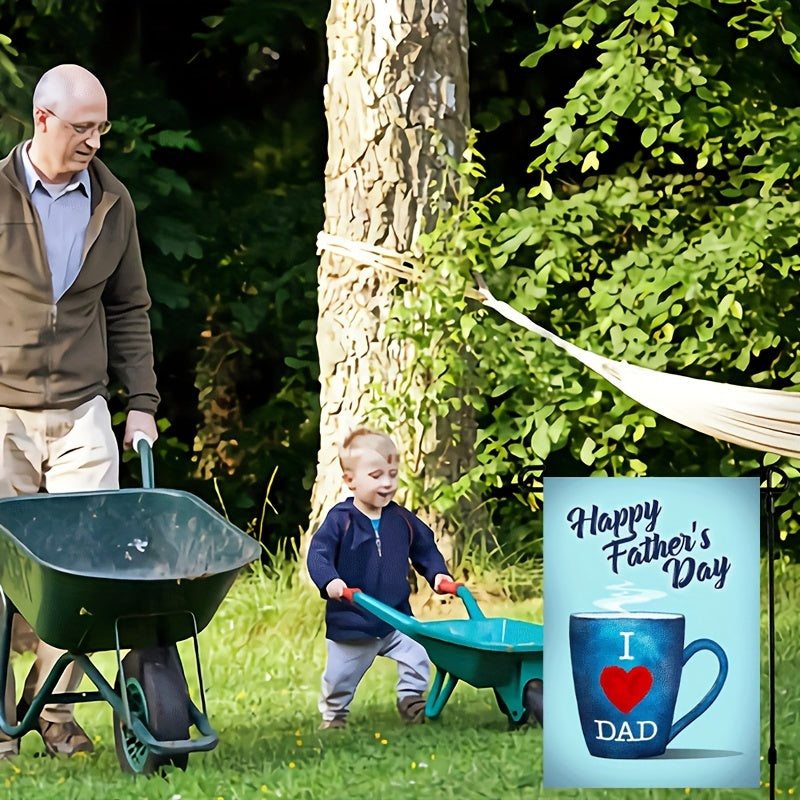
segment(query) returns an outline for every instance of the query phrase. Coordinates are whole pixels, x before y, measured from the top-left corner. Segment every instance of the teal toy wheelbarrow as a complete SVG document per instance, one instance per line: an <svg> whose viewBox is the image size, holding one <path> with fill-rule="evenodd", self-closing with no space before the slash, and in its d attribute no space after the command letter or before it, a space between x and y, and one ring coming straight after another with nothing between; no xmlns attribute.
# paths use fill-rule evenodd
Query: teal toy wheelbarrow
<svg viewBox="0 0 800 800"><path fill-rule="evenodd" d="M345 589L344 597L418 642L424 647L436 670L426 704L425 715L431 719L439 718L459 679L477 688L492 688L500 708L512 726L521 725L532 716L542 725L543 720L542 687L543 627L538 624L512 619L485 617L467 586L449 580L440 582L439 592L457 595L464 603L469 619L422 621L402 613L355 588Z"/></svg>
<svg viewBox="0 0 800 800"><path fill-rule="evenodd" d="M104 700L112 706L116 752L123 771L147 774L171 763L185 769L190 752L211 750L219 741L207 717L197 635L210 621L240 569L260 556L260 545L190 493L152 488L152 453L146 440L137 442L145 488L62 494L41 494L0 500L0 699L5 693L10 655L12 616L18 610L42 640L64 651L16 725L10 723L0 702L0 730L15 739L36 728L43 705L53 702L72 703ZM199 686L200 708L191 701L176 642L193 639ZM75 662L97 689L84 692L55 692L56 684L70 663ZM115 650L118 670L113 688L89 658L91 653Z"/></svg>

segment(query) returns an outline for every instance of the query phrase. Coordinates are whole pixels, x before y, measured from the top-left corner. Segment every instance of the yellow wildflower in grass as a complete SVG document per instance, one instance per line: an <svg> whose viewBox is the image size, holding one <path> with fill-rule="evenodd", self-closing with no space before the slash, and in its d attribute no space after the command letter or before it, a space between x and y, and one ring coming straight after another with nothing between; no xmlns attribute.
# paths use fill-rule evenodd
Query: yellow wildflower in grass
<svg viewBox="0 0 800 800"><path fill-rule="evenodd" d="M411 769L416 769L416 762L411 761Z"/></svg>
<svg viewBox="0 0 800 800"><path fill-rule="evenodd" d="M296 741L296 745L298 746L302 746L303 744L303 743L302 739L297 739Z"/></svg>
<svg viewBox="0 0 800 800"><path fill-rule="evenodd" d="M374 736L376 739L380 739L381 737L381 736L380 732L375 732Z"/></svg>
<svg viewBox="0 0 800 800"><path fill-rule="evenodd" d="M384 746L388 744L388 740L384 738L385 739L381 739L381 745L385 745Z"/></svg>
<svg viewBox="0 0 800 800"><path fill-rule="evenodd" d="M294 769L296 766L295 762L291 761L288 765L290 769Z"/></svg>
<svg viewBox="0 0 800 800"><path fill-rule="evenodd" d="M13 772L17 774L21 774L21 769L16 764L12 763L11 766Z"/></svg>
<svg viewBox="0 0 800 800"><path fill-rule="evenodd" d="M297 738L298 737L302 736L302 731L299 729L294 732L294 734Z"/></svg>
<svg viewBox="0 0 800 800"><path fill-rule="evenodd" d="M260 791L263 793L268 793L268 791L269 791L267 786L262 784L260 788Z"/></svg>

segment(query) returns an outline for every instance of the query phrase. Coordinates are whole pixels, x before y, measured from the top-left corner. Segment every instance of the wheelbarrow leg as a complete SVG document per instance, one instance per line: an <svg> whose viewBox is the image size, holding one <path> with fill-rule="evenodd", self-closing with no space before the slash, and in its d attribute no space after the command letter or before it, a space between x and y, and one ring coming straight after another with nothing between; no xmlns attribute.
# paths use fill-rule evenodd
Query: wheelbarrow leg
<svg viewBox="0 0 800 800"><path fill-rule="evenodd" d="M452 693L458 681L459 680L451 674L437 667L426 705L426 716L432 719L438 718L442 710Z"/></svg>
<svg viewBox="0 0 800 800"><path fill-rule="evenodd" d="M494 692L499 708L507 716L510 728L517 728L528 722L531 715L543 727L543 697L542 670L542 654L536 654L531 657L523 659L518 663L516 673L513 679L494 688Z"/></svg>
<svg viewBox="0 0 800 800"><path fill-rule="evenodd" d="M9 722L6 712L4 700L0 700L0 730L9 737L18 738L35 728L41 711L48 702L74 703L89 700L100 699L99 693L89 692L72 692L56 693L55 688L68 666L74 661L89 662L85 656L77 656L70 653L63 653L57 660L46 677L41 687L28 705L22 718L14 725ZM4 699L8 686L8 673L10 669L10 661L13 618L16 610L0 588L0 601L2 605L0 616L0 698Z"/></svg>

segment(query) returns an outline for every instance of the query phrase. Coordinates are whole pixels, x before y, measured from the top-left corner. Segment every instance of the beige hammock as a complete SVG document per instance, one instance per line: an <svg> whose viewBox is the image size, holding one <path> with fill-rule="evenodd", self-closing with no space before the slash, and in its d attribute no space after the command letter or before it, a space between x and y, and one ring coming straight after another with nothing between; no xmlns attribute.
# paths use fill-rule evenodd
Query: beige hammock
<svg viewBox="0 0 800 800"><path fill-rule="evenodd" d="M635 366L623 361L611 360L576 346L538 325L506 303L495 299L477 273L478 290L467 288L466 296L477 299L510 321L548 340L603 377L629 397L663 416L697 431L725 441L753 449L800 459L800 393L741 386L687 377ZM414 266L415 259L383 248L356 243L322 233L318 236L318 248L351 258L359 263L387 270L397 276L414 281L420 277Z"/></svg>
<svg viewBox="0 0 800 800"><path fill-rule="evenodd" d="M477 275L482 302L509 320L547 339L603 377L629 397L665 417L700 432L737 445L800 459L800 394L784 391L741 386L687 377L636 366L623 361L614 361L577 347L538 325L506 303L496 299Z"/></svg>

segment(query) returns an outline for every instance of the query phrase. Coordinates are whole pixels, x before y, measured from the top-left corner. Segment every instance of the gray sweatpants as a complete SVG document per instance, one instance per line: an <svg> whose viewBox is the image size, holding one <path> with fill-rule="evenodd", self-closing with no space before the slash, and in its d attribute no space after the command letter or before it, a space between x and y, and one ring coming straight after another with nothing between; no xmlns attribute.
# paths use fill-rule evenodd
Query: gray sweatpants
<svg viewBox="0 0 800 800"><path fill-rule="evenodd" d="M327 661L321 683L321 691L318 706L324 720L346 719L350 704L360 681L377 656L383 656L397 662L398 678L396 688L398 701L406 697L421 695L427 690L430 674L430 665L426 651L421 645L399 631L394 631L384 638L339 642L326 639Z"/></svg>

